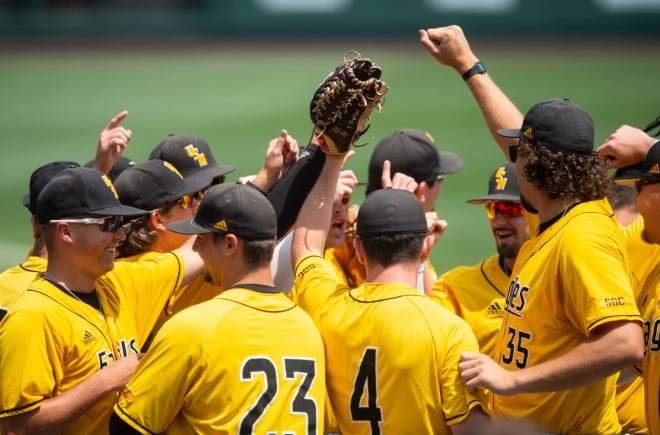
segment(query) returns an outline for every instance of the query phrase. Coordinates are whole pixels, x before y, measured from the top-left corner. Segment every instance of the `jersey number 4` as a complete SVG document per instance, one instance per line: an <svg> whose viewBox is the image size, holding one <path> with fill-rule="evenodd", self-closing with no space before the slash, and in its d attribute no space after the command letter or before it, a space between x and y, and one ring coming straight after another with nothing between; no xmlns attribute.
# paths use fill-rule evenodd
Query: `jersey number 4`
<svg viewBox="0 0 660 435"><path fill-rule="evenodd" d="M353 422L360 422L365 421L370 423L372 435L381 435L380 424L382 420L382 409L378 406L377 375L377 349L369 347L365 349L355 378L353 391L350 400L350 411ZM362 406L362 399L365 394L367 395L366 406Z"/></svg>
<svg viewBox="0 0 660 435"><path fill-rule="evenodd" d="M255 403L240 421L239 430L239 435L250 435L255 433L254 428L257 422L266 411L278 392L278 382L277 367L270 359L263 357L253 357L244 361L241 373L241 381L252 381L255 374L262 374L265 381L265 388ZM297 373L303 375L303 379L291 404L291 411L296 414L305 414L307 418L307 434L317 434L317 407L314 399L306 396L311 387L316 375L316 362L310 359L284 358L285 380L295 380Z"/></svg>

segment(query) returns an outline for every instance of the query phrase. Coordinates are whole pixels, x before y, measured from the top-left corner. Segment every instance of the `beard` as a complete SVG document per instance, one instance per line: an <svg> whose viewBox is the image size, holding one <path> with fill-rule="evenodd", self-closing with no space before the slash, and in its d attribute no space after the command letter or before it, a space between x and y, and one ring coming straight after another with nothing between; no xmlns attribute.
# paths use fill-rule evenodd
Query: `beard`
<svg viewBox="0 0 660 435"><path fill-rule="evenodd" d="M520 244L514 243L516 244L512 244L504 246L497 246L497 251L500 256L507 259L511 259L515 260L520 248Z"/></svg>

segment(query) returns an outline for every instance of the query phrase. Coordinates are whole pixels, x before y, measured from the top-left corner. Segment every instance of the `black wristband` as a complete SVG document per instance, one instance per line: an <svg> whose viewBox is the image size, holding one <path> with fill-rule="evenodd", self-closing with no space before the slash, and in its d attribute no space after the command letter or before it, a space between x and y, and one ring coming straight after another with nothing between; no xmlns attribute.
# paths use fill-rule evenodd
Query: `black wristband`
<svg viewBox="0 0 660 435"><path fill-rule="evenodd" d="M478 60L474 65L474 66L464 73L462 75L463 80L467 81L469 78L477 74L482 74L486 72L487 70L483 63L482 62Z"/></svg>

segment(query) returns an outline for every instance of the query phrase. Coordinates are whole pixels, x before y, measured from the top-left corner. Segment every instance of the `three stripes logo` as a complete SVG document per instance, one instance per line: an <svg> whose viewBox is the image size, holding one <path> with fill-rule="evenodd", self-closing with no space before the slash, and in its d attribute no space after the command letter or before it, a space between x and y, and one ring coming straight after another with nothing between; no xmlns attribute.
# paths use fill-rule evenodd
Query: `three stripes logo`
<svg viewBox="0 0 660 435"><path fill-rule="evenodd" d="M489 306L487 310L487 313L492 316L501 316L503 311L503 310L499 303L496 301Z"/></svg>
<svg viewBox="0 0 660 435"><path fill-rule="evenodd" d="M83 341L84 344L89 344L96 340L96 337L90 332L86 330L85 331Z"/></svg>

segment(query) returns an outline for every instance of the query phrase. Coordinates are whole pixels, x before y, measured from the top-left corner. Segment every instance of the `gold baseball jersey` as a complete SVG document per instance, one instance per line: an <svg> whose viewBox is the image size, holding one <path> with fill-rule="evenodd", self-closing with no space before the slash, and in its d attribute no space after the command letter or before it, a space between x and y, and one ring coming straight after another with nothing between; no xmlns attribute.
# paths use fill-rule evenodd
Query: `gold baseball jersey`
<svg viewBox="0 0 660 435"><path fill-rule="evenodd" d="M496 360L495 348L502 320L506 294L509 284L509 277L502 269L499 264L499 255L494 255L482 263L471 266L463 266L452 269L445 273L435 282L431 296L435 300L465 320L474 332L479 344L480 352L486 354Z"/></svg>
<svg viewBox="0 0 660 435"><path fill-rule="evenodd" d="M652 269L660 260L660 245L652 244L642 239L643 219L640 215L634 222L622 229L625 246L628 254L632 277L632 286L638 306L641 312L643 284ZM617 413L623 428L623 432L643 435L649 433L644 411L645 405L644 383L640 377L623 385L617 385L616 396ZM648 318L644 317L646 328Z"/></svg>
<svg viewBox="0 0 660 435"><path fill-rule="evenodd" d="M360 263L351 242L345 241L341 247L335 248L327 248L324 253L324 258L330 262L342 283L352 288L358 287L365 282L366 276L366 270L364 265ZM429 270L433 281L437 280L437 274L430 260L426 260L425 267Z"/></svg>
<svg viewBox="0 0 660 435"><path fill-rule="evenodd" d="M644 319L644 329L645 351L640 371L639 365L635 367L643 377L645 389L645 404L646 420L650 434L660 434L660 299L657 294L660 289L660 262L648 275L640 294L640 306Z"/></svg>
<svg viewBox="0 0 660 435"><path fill-rule="evenodd" d="M396 284L366 283L352 290L340 283L329 261L315 255L307 255L299 260L295 268L296 286L293 291L297 294L300 306L310 314L321 331L326 348L328 393L341 433L359 434L402 433L419 434L423 433L450 434L449 426L463 421L473 407L479 405L477 397L468 392L459 374L458 367L461 351L478 352L478 346L475 336L464 321L414 288Z"/></svg>
<svg viewBox="0 0 660 435"><path fill-rule="evenodd" d="M218 295L221 291L220 287L213 285L205 280L203 274L195 277L187 283L174 290L166 303L159 312L159 315L151 331L152 338L167 320L180 311L188 307L208 300ZM155 251L150 251L129 257L122 258L117 260L118 262L125 261L131 262L148 261L163 254Z"/></svg>
<svg viewBox="0 0 660 435"><path fill-rule="evenodd" d="M613 321L641 321L632 292L625 248L611 208L606 199L579 203L541 233L534 236L523 245L517 257L506 299L505 313L497 345L498 362L504 369L514 371L533 366L555 358L587 340L597 327ZM621 432L614 403L615 375L588 386L560 392L519 394L509 396L493 395L491 407L494 416L504 418L508 416L528 419L542 426L543 430L553 433L612 434Z"/></svg>
<svg viewBox="0 0 660 435"><path fill-rule="evenodd" d="M640 214L629 226L623 228L622 232L629 259L632 275L632 282L633 290L638 297L649 273L657 265L660 260L660 245L647 242L642 238L642 234L644 226L644 220Z"/></svg>
<svg viewBox="0 0 660 435"><path fill-rule="evenodd" d="M46 270L47 260L37 256L28 256L25 262L10 268L0 273L0 321L7 310L23 293L28 287L31 282L36 278L37 274Z"/></svg>
<svg viewBox="0 0 660 435"><path fill-rule="evenodd" d="M322 434L325 396L325 361L323 343L319 332L309 316L282 293L263 291L272 287L251 286L229 289L215 298L184 310L164 324L128 385L120 395L114 411L123 421L141 433L196 434Z"/></svg>
<svg viewBox="0 0 660 435"><path fill-rule="evenodd" d="M69 390L94 373L121 358L139 351L158 315L157 307L164 305L172 290L179 286L183 273L182 259L178 254L168 253L148 262L139 263L117 262L114 269L97 280L96 287L102 310L98 310L72 296L39 276L15 303L0 329L0 377L2 384L0 391L0 418L25 413L39 408L43 400L59 395ZM112 393L94 405L62 433L76 435L108 433L108 421L118 394Z"/></svg>

